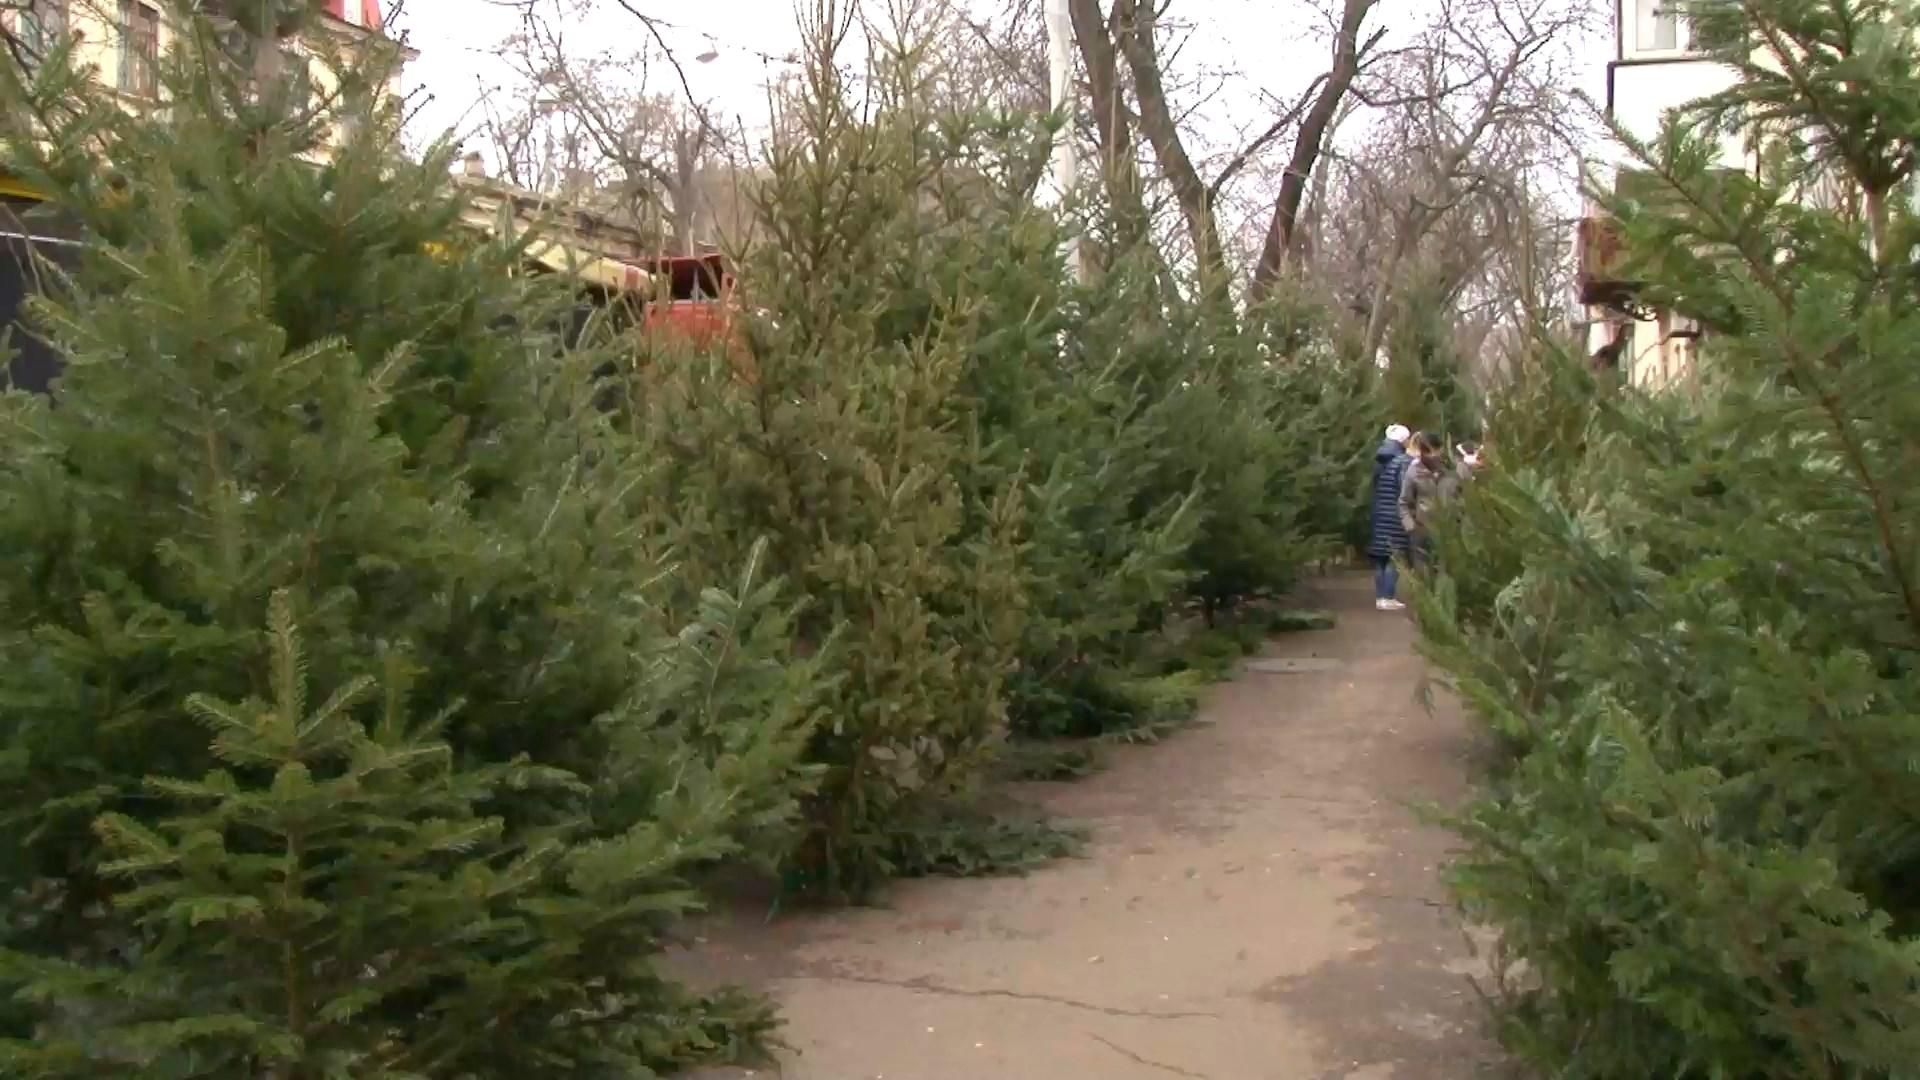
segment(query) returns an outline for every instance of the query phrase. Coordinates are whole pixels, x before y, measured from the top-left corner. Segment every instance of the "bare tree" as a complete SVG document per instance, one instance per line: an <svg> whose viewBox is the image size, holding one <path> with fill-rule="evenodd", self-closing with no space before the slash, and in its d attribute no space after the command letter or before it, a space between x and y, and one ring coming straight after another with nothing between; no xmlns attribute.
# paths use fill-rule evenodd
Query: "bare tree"
<svg viewBox="0 0 1920 1080"><path fill-rule="evenodd" d="M1163 253L1189 251L1205 297L1225 299L1233 262L1247 267L1248 296L1257 299L1317 249L1330 256L1325 276L1362 323L1355 336L1377 354L1393 316L1396 282L1404 274L1430 280L1467 321L1485 316L1512 321L1549 309L1565 262L1556 211L1534 191L1535 172L1566 146L1549 147L1553 115L1564 103L1554 51L1584 10L1580 0L1446 0L1430 25L1396 48L1372 22L1379 0L1338 0L1325 14L1331 43L1328 67L1224 148L1193 129L1190 111L1219 89L1178 57L1182 31L1177 0L1067 0L1082 69L1085 105L1073 133L1091 143L1119 244L1148 243L1166 267L1184 260ZM659 22L633 0L596 0L636 18L652 46L624 59L581 52L552 19L531 19L516 44L529 93L517 112L501 111L491 133L517 176L548 186L559 175L600 191L643 220L656 220L683 250L694 234L704 162L746 155L693 95ZM991 11L952 0L901 0L925 9L943 30L934 47L943 78L984 102L1021 111L1042 109L1047 99L1039 0L995 0ZM595 0L520 0L528 7ZM649 75L667 92L646 92Z"/></svg>
<svg viewBox="0 0 1920 1080"><path fill-rule="evenodd" d="M943 51L958 80L972 85L983 99L1001 107L1024 112L1042 112L1050 107L1049 71L1046 61L1046 37L1042 8L1044 0L1001 0L999 8L989 13L955 12L955 23L962 33L952 36Z"/></svg>
<svg viewBox="0 0 1920 1080"><path fill-rule="evenodd" d="M1113 0L1113 20L1118 30L1117 41L1131 71L1141 130L1152 149L1184 218L1196 267L1204 290L1225 283L1225 265L1214 208L1216 189L1203 181L1185 143L1167 94L1157 38L1158 15L1151 1L1143 7L1134 0Z"/></svg>
<svg viewBox="0 0 1920 1080"><path fill-rule="evenodd" d="M1116 6L1111 16L1102 13L1099 0L1068 0L1069 13L1086 74L1088 107L1096 132L1100 173L1116 215L1122 244L1145 240L1149 226L1133 144L1134 117L1125 100L1116 37L1124 31L1124 9Z"/></svg>
<svg viewBox="0 0 1920 1080"><path fill-rule="evenodd" d="M1510 204L1526 184L1526 171L1541 162L1543 146L1558 139L1558 115L1567 103L1560 49L1586 16L1585 7L1560 0L1454 0L1418 46L1397 56L1391 78L1403 95L1375 136L1393 150L1366 180L1392 229L1392 238L1375 257L1362 346L1364 355L1376 356L1387 330L1396 278L1436 227L1465 206L1485 215Z"/></svg>
<svg viewBox="0 0 1920 1080"><path fill-rule="evenodd" d="M578 46L563 28L569 21L578 22L595 8L591 0L557 0L549 5L531 0L522 6L520 29L500 45L499 52L518 75L519 94L486 107L485 133L499 155L502 177L519 186L598 204L597 208L639 225L656 229L670 250L686 254L695 251L699 219L716 159L729 148L727 134L704 103L687 96L684 73L655 46L620 52ZM654 66L672 69L674 89L666 93L650 89Z"/></svg>
<svg viewBox="0 0 1920 1080"><path fill-rule="evenodd" d="M1361 40L1364 24L1378 0L1343 0L1339 22L1335 33L1331 67L1309 90L1313 100L1297 130L1252 280L1250 294L1256 299L1266 294L1300 250L1297 236L1303 198L1347 96L1364 64L1386 33L1379 28Z"/></svg>
<svg viewBox="0 0 1920 1080"><path fill-rule="evenodd" d="M1309 102L1306 95L1224 159L1208 180L1181 127L1181 117L1175 106L1162 44L1163 10L1150 1L1114 0L1104 14L1098 0L1070 0L1069 9L1087 77L1090 103L1099 136L1101 161L1110 187L1137 204L1139 188L1131 137L1136 127L1149 146L1183 222L1186 237L1203 290L1219 293L1229 279L1218 210L1227 186L1241 176L1256 159L1299 121ZM1128 89L1136 108L1128 108Z"/></svg>

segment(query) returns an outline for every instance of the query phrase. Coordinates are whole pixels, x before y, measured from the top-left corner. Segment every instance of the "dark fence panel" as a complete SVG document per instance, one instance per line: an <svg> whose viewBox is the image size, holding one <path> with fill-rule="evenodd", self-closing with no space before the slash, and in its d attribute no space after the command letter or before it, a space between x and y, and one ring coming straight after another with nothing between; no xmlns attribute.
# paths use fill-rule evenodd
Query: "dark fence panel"
<svg viewBox="0 0 1920 1080"><path fill-rule="evenodd" d="M29 200L8 198L0 201L0 327L4 327L13 356L7 364L4 385L36 393L48 393L64 365L58 350L27 327L24 307L28 297L45 290L53 267L73 268L80 255L80 230L70 221Z"/></svg>

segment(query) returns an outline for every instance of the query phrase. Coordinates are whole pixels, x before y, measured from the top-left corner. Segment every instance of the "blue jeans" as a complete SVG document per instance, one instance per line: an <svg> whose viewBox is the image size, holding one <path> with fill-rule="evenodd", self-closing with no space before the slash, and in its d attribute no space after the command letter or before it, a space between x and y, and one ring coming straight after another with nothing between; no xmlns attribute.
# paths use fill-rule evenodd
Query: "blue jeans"
<svg viewBox="0 0 1920 1080"><path fill-rule="evenodd" d="M1395 561L1390 557L1381 557L1375 556L1373 560L1375 572L1374 577L1377 600L1393 600L1397 591L1398 571Z"/></svg>

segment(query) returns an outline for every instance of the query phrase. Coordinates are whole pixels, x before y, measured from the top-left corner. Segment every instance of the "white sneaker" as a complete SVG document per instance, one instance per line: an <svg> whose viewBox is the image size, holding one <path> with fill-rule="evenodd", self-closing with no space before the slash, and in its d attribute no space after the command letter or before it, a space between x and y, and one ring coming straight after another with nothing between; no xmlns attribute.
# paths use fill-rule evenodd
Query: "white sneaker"
<svg viewBox="0 0 1920 1080"><path fill-rule="evenodd" d="M1389 612L1395 612L1405 610L1406 606L1404 603L1394 599L1381 599L1376 601L1376 606L1377 610Z"/></svg>

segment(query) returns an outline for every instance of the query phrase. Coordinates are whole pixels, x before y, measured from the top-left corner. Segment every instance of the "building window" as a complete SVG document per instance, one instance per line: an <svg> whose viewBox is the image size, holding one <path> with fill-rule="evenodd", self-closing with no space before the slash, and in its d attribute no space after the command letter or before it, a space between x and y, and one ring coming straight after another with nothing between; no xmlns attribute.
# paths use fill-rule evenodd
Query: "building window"
<svg viewBox="0 0 1920 1080"><path fill-rule="evenodd" d="M19 17L20 43L31 61L36 61L47 56L57 48L66 34L68 25L67 0L31 0Z"/></svg>
<svg viewBox="0 0 1920 1080"><path fill-rule="evenodd" d="M349 79L342 91L341 100L335 114L339 128L339 142L344 143L356 136L367 123L377 107L374 90Z"/></svg>
<svg viewBox="0 0 1920 1080"><path fill-rule="evenodd" d="M1643 52L1672 52L1680 49L1679 14L1675 6L1675 0L1636 0L1636 50Z"/></svg>
<svg viewBox="0 0 1920 1080"><path fill-rule="evenodd" d="M140 0L120 0L119 88L124 92L146 97L155 96L158 88L159 31L159 11Z"/></svg>

